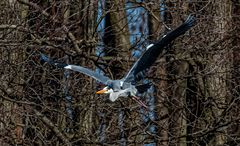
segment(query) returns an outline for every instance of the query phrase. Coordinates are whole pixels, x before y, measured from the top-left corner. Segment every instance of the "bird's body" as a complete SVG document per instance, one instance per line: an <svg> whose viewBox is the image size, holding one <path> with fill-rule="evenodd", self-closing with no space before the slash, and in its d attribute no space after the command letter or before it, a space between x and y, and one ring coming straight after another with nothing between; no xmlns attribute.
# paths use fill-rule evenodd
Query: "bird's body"
<svg viewBox="0 0 240 146"><path fill-rule="evenodd" d="M118 97L125 97L132 96L136 96L137 92L137 90L135 86L128 82L124 82L123 80L112 80L114 81L109 81L108 86L112 87L113 92L110 93L110 99L113 103Z"/></svg>
<svg viewBox="0 0 240 146"><path fill-rule="evenodd" d="M146 107L146 106L137 96L138 93L145 92L150 86L149 84L135 85L135 82L139 73L150 67L156 60L160 55L164 55L166 51L165 47L172 41L179 36L183 34L193 26L194 26L195 18L191 16L189 16L187 20L181 25L179 27L163 36L157 43L149 45L146 50L143 54L134 64L130 70L126 75L125 77L119 80L112 80L109 78L101 74L95 72L89 69L79 66L59 63L54 61L50 59L46 56L42 54L41 53L41 58L45 61L51 64L58 66L58 67L68 69L82 73L91 77L106 85L106 87L95 93L99 94L106 93L106 94L110 94L109 99L114 102L118 97L131 97L144 107Z"/></svg>

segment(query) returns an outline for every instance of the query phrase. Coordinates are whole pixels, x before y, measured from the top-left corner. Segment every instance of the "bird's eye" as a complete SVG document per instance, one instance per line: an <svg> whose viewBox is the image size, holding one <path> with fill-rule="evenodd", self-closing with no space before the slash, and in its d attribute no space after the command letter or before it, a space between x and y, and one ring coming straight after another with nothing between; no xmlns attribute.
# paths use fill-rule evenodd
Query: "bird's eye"
<svg viewBox="0 0 240 146"><path fill-rule="evenodd" d="M111 83L110 85L109 83L108 88L112 88L113 87Z"/></svg>

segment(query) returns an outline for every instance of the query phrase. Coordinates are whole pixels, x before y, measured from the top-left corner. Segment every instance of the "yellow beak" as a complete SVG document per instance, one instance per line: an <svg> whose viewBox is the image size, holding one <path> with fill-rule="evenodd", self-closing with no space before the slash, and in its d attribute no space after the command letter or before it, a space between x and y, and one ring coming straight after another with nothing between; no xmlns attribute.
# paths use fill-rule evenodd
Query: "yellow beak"
<svg viewBox="0 0 240 146"><path fill-rule="evenodd" d="M102 90L96 92L96 94L102 94L106 92L107 90L106 89L102 89Z"/></svg>

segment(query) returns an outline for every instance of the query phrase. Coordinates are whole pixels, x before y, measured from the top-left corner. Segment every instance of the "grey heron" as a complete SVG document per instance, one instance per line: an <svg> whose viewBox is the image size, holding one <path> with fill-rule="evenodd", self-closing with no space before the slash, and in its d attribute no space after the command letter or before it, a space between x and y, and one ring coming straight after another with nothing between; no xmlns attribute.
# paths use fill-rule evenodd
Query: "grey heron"
<svg viewBox="0 0 240 146"><path fill-rule="evenodd" d="M43 54L41 54L41 59L49 63L50 64L56 65L57 67L71 70L79 72L84 74L95 79L96 80L106 85L102 90L95 92L98 94L110 94L109 99L113 102L119 98L117 97L131 97L141 105L147 108L147 107L140 99L137 95L142 89L144 93L150 86L147 84L139 85L139 86L134 84L135 80L139 73L145 70L151 66L156 60L160 54L162 55L166 53L167 51L165 47L178 37L183 34L193 26L195 25L195 17L194 17L190 15L185 22L178 27L174 30L170 31L154 44L150 44L142 55L134 64L126 75L121 79L117 80L113 80L105 76L87 68L75 65L59 63L59 62L54 61Z"/></svg>

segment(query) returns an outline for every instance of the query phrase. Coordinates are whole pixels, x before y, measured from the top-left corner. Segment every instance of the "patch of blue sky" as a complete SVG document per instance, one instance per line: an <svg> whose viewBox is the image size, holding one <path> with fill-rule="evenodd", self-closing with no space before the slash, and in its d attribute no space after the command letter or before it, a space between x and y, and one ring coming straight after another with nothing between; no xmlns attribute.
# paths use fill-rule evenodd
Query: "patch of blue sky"
<svg viewBox="0 0 240 146"><path fill-rule="evenodd" d="M136 58L139 58L149 44L148 39L149 32L148 21L148 15L146 10L142 7L137 7L136 9L132 3L128 2L127 4L126 2L126 11L130 36L130 44L136 47L136 49L132 51L132 56ZM154 121L156 118L156 113L154 112L155 106L155 99L153 95L154 91L154 87L153 86L148 89L147 93L144 93L143 96L146 97L146 103L148 103L149 108L149 112L146 112L146 110L142 108L140 110L144 122L148 122L150 120ZM148 131L152 133L152 134L156 134L157 129L156 125L152 124L148 127ZM155 143L152 143L148 144L144 144L144 146L154 146L157 144ZM144 79L143 83L148 83L149 81ZM143 2L143 0L139 1L137 2Z"/></svg>
<svg viewBox="0 0 240 146"><path fill-rule="evenodd" d="M148 18L146 10L142 7L137 7L136 9L132 3L128 2L127 4L126 2L126 12L128 23L129 30L130 34L130 42L132 45L136 45L136 50L140 51L141 52L145 50L145 46L149 43L145 41L149 31L148 32L148 27L147 18ZM132 52L133 57L139 57L138 52L136 53ZM139 29L141 26L142 30L140 32ZM139 1L137 2L141 2L143 1Z"/></svg>
<svg viewBox="0 0 240 146"><path fill-rule="evenodd" d="M74 118L74 111L72 105L72 97L73 96L69 95L69 86L68 79L70 76L70 72L69 70L65 70L64 73L64 80L63 89L66 101L66 115L67 113L69 120L70 118L70 122L69 125L73 125L71 124L70 124ZM65 131L68 132L70 131L72 127L68 126L70 127L66 127Z"/></svg>
<svg viewBox="0 0 240 146"><path fill-rule="evenodd" d="M100 33L101 38L104 34L105 24L105 19L103 17L104 13L103 13L105 5L105 4L104 0L99 0L98 3L98 11L97 18L97 22L101 21L102 22L98 23L97 32Z"/></svg>
<svg viewBox="0 0 240 146"><path fill-rule="evenodd" d="M103 0L99 0L98 3L98 7L97 20L95 21L99 22L98 25L97 27L98 39L99 40L96 48L96 55L101 57L104 56L104 45L103 40L105 25L105 18L103 18L104 13L103 13L105 6L105 1ZM100 22L98 21L102 21Z"/></svg>
<svg viewBox="0 0 240 146"><path fill-rule="evenodd" d="M97 18L96 22L98 23L97 29L98 37L98 43L96 47L96 55L100 57L104 56L104 45L103 40L105 25L105 18L103 17L104 13L103 12L105 8L105 0L99 0L98 3L98 9ZM98 114L100 118L100 124L98 130L99 135L99 139L100 143L104 143L106 139L106 129L107 125L104 123L106 123L105 114L104 112L99 111ZM104 73L101 69L97 68L96 69L95 71L100 74L104 74Z"/></svg>
<svg viewBox="0 0 240 146"><path fill-rule="evenodd" d="M137 50L133 50L135 51L132 51L131 55L132 53L132 57L137 58L139 58L141 56L142 52L143 51Z"/></svg>
<svg viewBox="0 0 240 146"><path fill-rule="evenodd" d="M103 12L105 8L105 1L103 0L99 0L98 3L98 7L97 20L95 21L99 22L97 27L98 39L99 40L98 43L96 47L96 56L102 57L103 55L104 57L104 45L103 40L105 25L105 18L103 18L103 14L104 16ZM96 71L98 73L104 74L103 73L103 71L101 69L97 68ZM102 21L100 22L98 21Z"/></svg>
<svg viewBox="0 0 240 146"><path fill-rule="evenodd" d="M164 16L166 9L165 5L164 0L160 0L160 16L162 21L164 21Z"/></svg>
<svg viewBox="0 0 240 146"><path fill-rule="evenodd" d="M127 144L125 136L124 126L125 124L124 123L125 119L125 115L124 110L120 108L118 111L119 115L118 116L118 124L120 131L120 138L121 136L120 142L120 146L126 146Z"/></svg>
<svg viewBox="0 0 240 146"><path fill-rule="evenodd" d="M150 143L148 144L144 144L144 146L156 146L156 143Z"/></svg>

